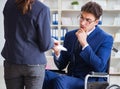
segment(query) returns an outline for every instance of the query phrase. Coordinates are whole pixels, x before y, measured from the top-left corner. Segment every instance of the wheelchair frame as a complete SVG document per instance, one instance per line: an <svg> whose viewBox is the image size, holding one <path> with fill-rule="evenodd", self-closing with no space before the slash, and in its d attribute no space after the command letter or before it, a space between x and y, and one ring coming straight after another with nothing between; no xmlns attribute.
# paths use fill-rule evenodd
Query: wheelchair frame
<svg viewBox="0 0 120 89"><path fill-rule="evenodd" d="M107 78L107 82L106 80L105 83L104 83L95 81L94 83L97 87L99 83L100 84L101 83L101 85L104 84L104 88L105 87L109 86L110 78L109 79L109 74L105 73L92 72L91 74L87 74L85 78L85 80L84 89L93 89L95 88L91 88L89 87L93 87L93 83L92 81L90 86L88 86L88 82L90 84L88 81L88 80L91 76L92 78L95 77L93 78L98 77L98 78L101 77ZM96 87L96 89L97 89L97 88ZM101 88L100 87L100 89L101 89Z"/></svg>

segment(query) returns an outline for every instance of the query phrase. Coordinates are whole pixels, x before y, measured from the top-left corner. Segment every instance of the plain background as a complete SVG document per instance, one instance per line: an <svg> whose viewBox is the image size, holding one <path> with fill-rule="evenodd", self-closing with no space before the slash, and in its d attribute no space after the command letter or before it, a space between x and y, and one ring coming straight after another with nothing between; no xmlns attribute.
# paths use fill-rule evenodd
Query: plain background
<svg viewBox="0 0 120 89"><path fill-rule="evenodd" d="M3 8L5 4L5 2L8 0L0 0L0 53L1 53L4 43L4 32L3 19ZM2 67L4 58L0 55L0 89L6 89L4 80L3 71L3 65Z"/></svg>
<svg viewBox="0 0 120 89"><path fill-rule="evenodd" d="M0 0L0 53L1 53L4 43L4 33L3 20L3 8L5 4L6 0ZM4 60L2 56L0 54L0 65L4 64L3 63L3 59Z"/></svg>

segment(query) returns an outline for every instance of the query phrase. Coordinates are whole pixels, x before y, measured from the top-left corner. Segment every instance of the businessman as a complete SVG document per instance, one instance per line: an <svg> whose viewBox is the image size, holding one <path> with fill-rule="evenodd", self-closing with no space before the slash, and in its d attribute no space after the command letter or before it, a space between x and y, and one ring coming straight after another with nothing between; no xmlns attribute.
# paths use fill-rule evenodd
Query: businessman
<svg viewBox="0 0 120 89"><path fill-rule="evenodd" d="M85 76L89 73L93 71L96 72L106 72L108 68L108 64L110 56L113 43L113 37L105 32L98 25L99 20L103 12L102 8L101 7L98 3L89 1L91 2L88 2L84 5L82 6L79 17L80 18L79 23L80 21L80 25L79 29L76 29L67 33L65 37L64 43L64 47L68 48L67 49L67 51L63 51L59 52L59 51L57 48L57 43L56 46L54 48L55 56L54 54L54 59L55 63L59 70L62 70L67 67L67 74L65 75L59 75L55 73L50 71L46 71L46 75L44 83L44 86L45 86L46 84L49 89L84 89L84 84ZM92 78L94 79L90 79L90 81L105 81L105 79L103 78ZM46 87L45 87L42 88L47 89Z"/></svg>

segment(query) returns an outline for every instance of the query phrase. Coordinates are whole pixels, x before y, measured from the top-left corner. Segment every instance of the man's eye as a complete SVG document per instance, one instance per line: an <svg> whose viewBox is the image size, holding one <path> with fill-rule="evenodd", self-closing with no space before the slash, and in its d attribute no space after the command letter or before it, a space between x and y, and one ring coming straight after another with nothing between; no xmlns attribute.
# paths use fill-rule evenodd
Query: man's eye
<svg viewBox="0 0 120 89"><path fill-rule="evenodd" d="M86 21L92 21L90 19L86 19Z"/></svg>
<svg viewBox="0 0 120 89"><path fill-rule="evenodd" d="M84 19L82 17L79 18Z"/></svg>
<svg viewBox="0 0 120 89"><path fill-rule="evenodd" d="M86 19L87 22L91 22L91 20L90 19Z"/></svg>

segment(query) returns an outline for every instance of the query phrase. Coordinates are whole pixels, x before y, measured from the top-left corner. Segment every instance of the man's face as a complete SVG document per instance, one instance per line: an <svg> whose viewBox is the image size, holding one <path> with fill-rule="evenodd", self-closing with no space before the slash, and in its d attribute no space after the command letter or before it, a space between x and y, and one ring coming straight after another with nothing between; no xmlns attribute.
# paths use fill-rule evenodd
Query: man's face
<svg viewBox="0 0 120 89"><path fill-rule="evenodd" d="M96 17L92 14L87 12L81 12L80 17L80 28L82 28L84 30L86 31L84 32L92 30L95 26L96 25L97 25L99 20L95 18Z"/></svg>

